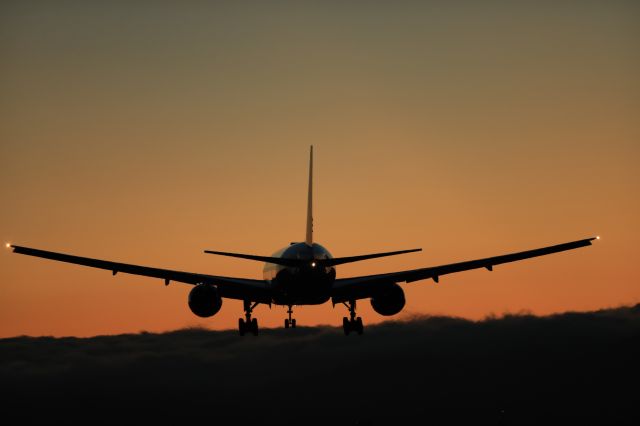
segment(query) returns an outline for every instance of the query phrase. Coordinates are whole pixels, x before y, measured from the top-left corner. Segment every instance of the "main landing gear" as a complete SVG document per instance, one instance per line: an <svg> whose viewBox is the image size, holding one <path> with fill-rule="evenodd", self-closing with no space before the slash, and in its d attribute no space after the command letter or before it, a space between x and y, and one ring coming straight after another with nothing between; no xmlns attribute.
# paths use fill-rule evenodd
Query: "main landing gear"
<svg viewBox="0 0 640 426"><path fill-rule="evenodd" d="M238 323L239 325L239 333L242 337L247 332L251 333L256 336L258 335L258 322L256 318L251 318L252 311L258 304L258 302L251 304L251 302L245 299L244 303L245 319L240 318Z"/></svg>
<svg viewBox="0 0 640 426"><path fill-rule="evenodd" d="M292 305L288 305L288 312L287 310L288 315L288 319L285 319L284 323L284 327L287 328L296 328L296 320L292 318L293 311L292 309Z"/></svg>
<svg viewBox="0 0 640 426"><path fill-rule="evenodd" d="M349 303L343 302L345 306L349 309L350 317L343 317L343 328L345 335L349 335L349 333L353 331L358 333L359 335L363 335L363 323L361 317L356 318L356 314L355 310L356 306L356 301L352 299Z"/></svg>

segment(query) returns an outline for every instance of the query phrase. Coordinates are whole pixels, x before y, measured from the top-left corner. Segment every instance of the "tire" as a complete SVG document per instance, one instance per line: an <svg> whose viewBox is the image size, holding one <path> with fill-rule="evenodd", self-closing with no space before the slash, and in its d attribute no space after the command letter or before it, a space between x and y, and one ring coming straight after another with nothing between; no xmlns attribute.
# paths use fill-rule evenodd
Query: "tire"
<svg viewBox="0 0 640 426"><path fill-rule="evenodd" d="M347 317L343 317L343 326L344 334L348 336L351 330L351 325L349 320Z"/></svg>
<svg viewBox="0 0 640 426"><path fill-rule="evenodd" d="M291 322L291 326L292 328L296 328L296 319L292 319Z"/></svg>
<svg viewBox="0 0 640 426"><path fill-rule="evenodd" d="M284 325L285 329L288 329L290 325L289 322L289 320L287 319L284 320Z"/></svg>
<svg viewBox="0 0 640 426"><path fill-rule="evenodd" d="M355 319L354 327L358 334L361 335L363 334L363 324L362 319L361 317L357 317L356 321Z"/></svg>
<svg viewBox="0 0 640 426"><path fill-rule="evenodd" d="M256 318L253 318L251 321L251 330L254 336L257 336L259 331L258 322Z"/></svg>
<svg viewBox="0 0 640 426"><path fill-rule="evenodd" d="M238 322L239 335L244 336L246 329L245 323L244 319L240 318Z"/></svg>

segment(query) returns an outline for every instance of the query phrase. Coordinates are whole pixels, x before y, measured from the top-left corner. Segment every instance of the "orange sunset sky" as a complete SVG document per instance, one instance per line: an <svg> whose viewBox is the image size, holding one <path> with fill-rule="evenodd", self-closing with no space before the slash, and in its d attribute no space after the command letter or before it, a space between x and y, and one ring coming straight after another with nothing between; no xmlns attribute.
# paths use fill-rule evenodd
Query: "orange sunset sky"
<svg viewBox="0 0 640 426"><path fill-rule="evenodd" d="M366 2L350 1L198 2L4 1L0 11L0 240L15 244L123 262L220 275L261 278L261 263L202 254L207 249L269 255L287 243L304 239L308 146L315 147L315 238L337 256L422 247L422 252L340 266L338 276L381 273L489 256L601 235L592 247L483 270L447 275L436 285L432 280L403 284L408 302L399 319L419 314L442 314L474 318L526 310L538 315L569 310L587 310L640 302L640 46L640 3L631 1L537 2ZM161 331L200 325L216 329L235 328L242 313L241 302L226 299L219 314L209 319L196 318L186 305L190 285L119 274L0 251L0 337L23 335L85 336L142 331ZM339 324L347 309L328 305L295 308L299 325ZM286 308L261 306L254 311L262 327L282 327ZM363 300L358 311L367 325L384 319Z"/></svg>

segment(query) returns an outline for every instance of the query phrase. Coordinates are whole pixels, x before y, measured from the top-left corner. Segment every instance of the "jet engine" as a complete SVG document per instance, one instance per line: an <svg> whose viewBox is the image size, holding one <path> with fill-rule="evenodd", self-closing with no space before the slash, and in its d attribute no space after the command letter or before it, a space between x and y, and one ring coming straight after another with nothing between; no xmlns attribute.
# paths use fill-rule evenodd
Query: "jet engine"
<svg viewBox="0 0 640 426"><path fill-rule="evenodd" d="M371 299L371 304L374 310L380 315L389 316L399 313L405 305L405 298L403 290L400 286L395 283L392 283L381 288Z"/></svg>
<svg viewBox="0 0 640 426"><path fill-rule="evenodd" d="M198 284L189 292L188 303L191 310L194 314L200 317L210 317L216 314L221 309L222 303L222 299L219 294L218 290L215 286L207 284Z"/></svg>

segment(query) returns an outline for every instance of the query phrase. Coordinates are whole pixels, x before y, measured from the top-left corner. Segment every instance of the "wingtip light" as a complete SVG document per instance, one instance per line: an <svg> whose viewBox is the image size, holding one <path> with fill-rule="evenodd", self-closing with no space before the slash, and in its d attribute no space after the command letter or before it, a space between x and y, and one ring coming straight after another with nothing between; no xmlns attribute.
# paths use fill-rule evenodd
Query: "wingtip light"
<svg viewBox="0 0 640 426"><path fill-rule="evenodd" d="M5 246L7 248L11 248L11 243L6 243Z"/></svg>
<svg viewBox="0 0 640 426"><path fill-rule="evenodd" d="M596 236L596 240L600 240L600 236Z"/></svg>

